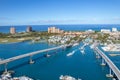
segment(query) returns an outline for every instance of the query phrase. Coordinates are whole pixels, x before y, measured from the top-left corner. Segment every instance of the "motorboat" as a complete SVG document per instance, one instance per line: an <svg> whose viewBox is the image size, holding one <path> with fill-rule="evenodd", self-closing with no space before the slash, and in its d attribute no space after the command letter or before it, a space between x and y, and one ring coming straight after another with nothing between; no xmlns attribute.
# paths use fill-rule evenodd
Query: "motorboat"
<svg viewBox="0 0 120 80"><path fill-rule="evenodd" d="M43 55L46 57L50 57L52 55L47 54Z"/></svg>
<svg viewBox="0 0 120 80"><path fill-rule="evenodd" d="M68 52L67 56L71 56L76 52L74 51L73 51L69 53Z"/></svg>
<svg viewBox="0 0 120 80"><path fill-rule="evenodd" d="M61 80L82 80L78 78L79 79L75 79L74 77L67 75L63 76L62 74L59 78Z"/></svg>

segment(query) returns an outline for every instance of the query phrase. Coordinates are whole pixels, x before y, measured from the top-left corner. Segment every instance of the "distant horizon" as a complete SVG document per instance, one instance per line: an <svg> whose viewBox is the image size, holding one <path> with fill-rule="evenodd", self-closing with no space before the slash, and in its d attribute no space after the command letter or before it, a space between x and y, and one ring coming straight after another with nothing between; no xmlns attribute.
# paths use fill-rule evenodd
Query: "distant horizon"
<svg viewBox="0 0 120 80"><path fill-rule="evenodd" d="M48 25L63 24L61 25L70 24L120 24L120 0L0 0L0 24L1 26L14 25Z"/></svg>
<svg viewBox="0 0 120 80"><path fill-rule="evenodd" d="M21 25L23 24L19 25L0 25L0 27L3 26L12 26L10 27L19 26L40 26L38 25L42 26L42 25L46 26L50 25L50 26L63 25L120 25L120 24L31 24L33 25L25 24Z"/></svg>

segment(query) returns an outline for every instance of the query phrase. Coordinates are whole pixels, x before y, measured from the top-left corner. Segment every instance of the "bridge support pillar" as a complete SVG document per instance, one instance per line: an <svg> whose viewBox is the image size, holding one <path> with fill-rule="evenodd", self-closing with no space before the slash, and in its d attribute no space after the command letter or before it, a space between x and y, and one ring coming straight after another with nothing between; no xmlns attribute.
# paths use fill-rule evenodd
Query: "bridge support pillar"
<svg viewBox="0 0 120 80"><path fill-rule="evenodd" d="M58 53L58 50L55 50L55 53Z"/></svg>
<svg viewBox="0 0 120 80"><path fill-rule="evenodd" d="M113 78L112 71L110 67L109 72L109 74L106 74L106 77Z"/></svg>
<svg viewBox="0 0 120 80"><path fill-rule="evenodd" d="M30 62L28 63L33 64L35 62L32 60L32 56L30 56Z"/></svg>
<svg viewBox="0 0 120 80"><path fill-rule="evenodd" d="M65 51L65 47L62 47L62 51Z"/></svg>
<svg viewBox="0 0 120 80"><path fill-rule="evenodd" d="M4 68L5 69L4 73L7 73L8 72L7 67L7 63L5 63Z"/></svg>
<svg viewBox="0 0 120 80"><path fill-rule="evenodd" d="M105 61L102 57L102 61L101 65L104 66L106 65Z"/></svg>
<svg viewBox="0 0 120 80"><path fill-rule="evenodd" d="M99 59L100 57L100 56L97 52L96 54L96 58Z"/></svg>

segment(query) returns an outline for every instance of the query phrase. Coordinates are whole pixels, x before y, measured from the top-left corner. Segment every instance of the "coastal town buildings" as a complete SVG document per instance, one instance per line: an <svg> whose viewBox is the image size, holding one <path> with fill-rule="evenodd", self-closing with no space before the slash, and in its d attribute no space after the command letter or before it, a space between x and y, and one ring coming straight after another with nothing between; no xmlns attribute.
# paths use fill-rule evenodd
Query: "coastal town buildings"
<svg viewBox="0 0 120 80"><path fill-rule="evenodd" d="M109 29L101 29L101 32L104 33L110 33L112 31Z"/></svg>
<svg viewBox="0 0 120 80"><path fill-rule="evenodd" d="M109 33L107 34L114 32L118 32L117 28L113 27L112 30L112 31L109 29L101 29L101 32L104 33Z"/></svg>
<svg viewBox="0 0 120 80"><path fill-rule="evenodd" d="M95 31L91 29L89 29L85 31L86 33L90 34L91 33L95 33Z"/></svg>
<svg viewBox="0 0 120 80"><path fill-rule="evenodd" d="M64 30L60 30L59 28L53 27L48 27L48 33L64 33Z"/></svg>
<svg viewBox="0 0 120 80"><path fill-rule="evenodd" d="M64 35L79 35L84 34L82 32L74 31L75 32L70 31L69 32L65 32Z"/></svg>
<svg viewBox="0 0 120 80"><path fill-rule="evenodd" d="M16 33L16 29L13 27L11 27L10 30L10 34L15 34Z"/></svg>

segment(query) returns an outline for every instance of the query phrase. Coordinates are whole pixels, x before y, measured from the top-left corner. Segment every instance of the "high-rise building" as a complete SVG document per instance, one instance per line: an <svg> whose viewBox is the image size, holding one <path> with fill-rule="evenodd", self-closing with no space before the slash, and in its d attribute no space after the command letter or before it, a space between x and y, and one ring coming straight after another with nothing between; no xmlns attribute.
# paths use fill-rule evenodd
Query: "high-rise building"
<svg viewBox="0 0 120 80"><path fill-rule="evenodd" d="M13 26L12 28L11 26L10 31L11 34L15 34L16 32L15 28Z"/></svg>
<svg viewBox="0 0 120 80"><path fill-rule="evenodd" d="M32 30L32 27L30 26L28 26L26 31L29 32L33 31Z"/></svg>
<svg viewBox="0 0 120 80"><path fill-rule="evenodd" d="M65 31L58 29L60 28L52 27L48 27L48 33L63 33Z"/></svg>

